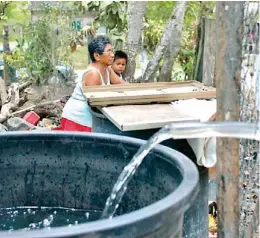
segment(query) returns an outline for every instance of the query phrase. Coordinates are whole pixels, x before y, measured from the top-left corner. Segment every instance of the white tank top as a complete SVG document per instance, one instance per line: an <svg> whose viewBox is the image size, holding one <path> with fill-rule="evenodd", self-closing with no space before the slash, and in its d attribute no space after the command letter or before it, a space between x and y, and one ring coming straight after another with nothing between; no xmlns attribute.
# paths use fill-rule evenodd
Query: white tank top
<svg viewBox="0 0 260 238"><path fill-rule="evenodd" d="M89 67L83 75L81 79L77 83L73 93L70 99L69 99L64 107L62 115L63 118L66 118L79 124L85 126L92 127L92 116L90 110L90 108L87 102L87 100L84 94L83 93L83 87L82 87L84 75L88 72L92 70L94 70L98 72L100 76L101 84L102 85L110 85L110 77L109 72L106 68L107 79L107 83L106 84L102 76L102 75L98 69L94 67Z"/></svg>

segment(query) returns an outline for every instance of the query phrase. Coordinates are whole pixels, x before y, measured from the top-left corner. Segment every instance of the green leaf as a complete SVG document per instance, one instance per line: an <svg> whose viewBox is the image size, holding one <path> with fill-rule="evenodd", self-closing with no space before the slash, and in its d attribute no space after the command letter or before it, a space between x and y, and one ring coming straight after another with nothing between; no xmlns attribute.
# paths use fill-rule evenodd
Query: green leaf
<svg viewBox="0 0 260 238"><path fill-rule="evenodd" d="M181 53L188 56L194 57L195 55L196 54L192 51L185 49L181 49Z"/></svg>
<svg viewBox="0 0 260 238"><path fill-rule="evenodd" d="M112 12L114 15L119 12L117 8L115 7L110 8L112 9Z"/></svg>
<svg viewBox="0 0 260 238"><path fill-rule="evenodd" d="M114 29L115 25L116 27L116 22L108 21L106 27L107 25L107 27L109 30Z"/></svg>
<svg viewBox="0 0 260 238"><path fill-rule="evenodd" d="M101 10L105 10L109 5L113 3L113 1L101 1L100 4L100 8Z"/></svg>

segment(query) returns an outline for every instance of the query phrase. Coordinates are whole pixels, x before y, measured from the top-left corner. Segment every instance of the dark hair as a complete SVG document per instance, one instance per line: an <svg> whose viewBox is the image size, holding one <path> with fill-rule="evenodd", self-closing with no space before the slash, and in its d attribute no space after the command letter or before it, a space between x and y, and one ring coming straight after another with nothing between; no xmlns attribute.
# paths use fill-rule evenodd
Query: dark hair
<svg viewBox="0 0 260 238"><path fill-rule="evenodd" d="M94 38L88 45L89 56L90 56L92 62L94 62L96 61L94 57L94 53L98 53L98 54L102 55L107 44L111 44L111 42L109 38L104 36L98 36Z"/></svg>
<svg viewBox="0 0 260 238"><path fill-rule="evenodd" d="M126 64L127 63L128 57L126 53L124 51L118 50L117 52L116 50L114 57L114 61L117 59L121 59L122 58L126 60Z"/></svg>

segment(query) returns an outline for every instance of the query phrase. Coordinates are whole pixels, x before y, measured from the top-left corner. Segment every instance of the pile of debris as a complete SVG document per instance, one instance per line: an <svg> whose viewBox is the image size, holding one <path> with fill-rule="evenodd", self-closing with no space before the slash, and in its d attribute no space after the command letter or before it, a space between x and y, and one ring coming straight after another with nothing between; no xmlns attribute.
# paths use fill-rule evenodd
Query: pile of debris
<svg viewBox="0 0 260 238"><path fill-rule="evenodd" d="M0 76L0 132L7 131L42 130L49 130L59 125L62 112L64 106L73 91L74 85L69 86L67 85L52 85L37 87L28 82L22 84L16 83L12 84L6 89L3 79Z"/></svg>

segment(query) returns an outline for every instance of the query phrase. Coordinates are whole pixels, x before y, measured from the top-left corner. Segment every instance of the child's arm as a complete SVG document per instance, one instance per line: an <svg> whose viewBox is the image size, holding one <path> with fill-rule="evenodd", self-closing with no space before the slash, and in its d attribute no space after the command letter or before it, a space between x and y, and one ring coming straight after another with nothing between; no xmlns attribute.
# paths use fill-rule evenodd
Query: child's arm
<svg viewBox="0 0 260 238"><path fill-rule="evenodd" d="M110 65L108 68L108 69L110 73L110 79L113 84L124 84L129 83L127 82L122 79L115 73L111 67Z"/></svg>

